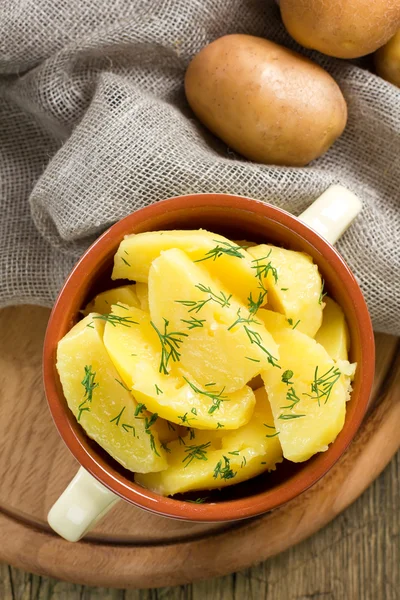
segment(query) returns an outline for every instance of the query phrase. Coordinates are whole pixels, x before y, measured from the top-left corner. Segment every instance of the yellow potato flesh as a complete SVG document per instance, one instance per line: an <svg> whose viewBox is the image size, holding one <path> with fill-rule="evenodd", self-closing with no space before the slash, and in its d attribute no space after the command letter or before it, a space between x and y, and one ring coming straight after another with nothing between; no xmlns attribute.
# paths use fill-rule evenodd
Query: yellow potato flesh
<svg viewBox="0 0 400 600"><path fill-rule="evenodd" d="M262 265L270 265L275 271L270 268L266 277L263 281L268 293L268 303L274 310L285 315L292 327L312 337L316 334L321 324L323 306L321 299L322 281L317 267L310 256L301 252L293 251L266 244L262 244L248 249L261 271Z"/></svg>
<svg viewBox="0 0 400 600"><path fill-rule="evenodd" d="M105 328L104 341L107 350L124 383L132 390L136 399L145 404L148 410L157 413L161 417L177 424L185 424L201 429L216 429L219 423L227 429L234 429L248 422L253 412L255 400L253 391L247 386L233 393L222 393L219 408L210 413L214 401L206 394L215 391L217 395L223 388L215 386L203 387L191 376L187 376L188 381L204 394L196 392L177 370L167 375L160 372L161 352L161 343L147 313L136 308L112 306L112 314L129 319L135 323L128 327L114 326L108 321Z"/></svg>
<svg viewBox="0 0 400 600"><path fill-rule="evenodd" d="M139 281L136 285L136 292L139 303L139 308L146 312L149 312L148 289L148 288L147 284L140 282ZM128 305L132 306L132 305L127 302Z"/></svg>
<svg viewBox="0 0 400 600"><path fill-rule="evenodd" d="M345 418L345 407L348 396L349 378L342 374L337 378L341 371L322 346L312 339L298 331L286 328L279 331L275 330L273 335L279 346L281 371L271 370L262 375L273 413L275 426L278 431L284 457L295 462L305 461L318 452L325 451L343 427ZM312 385L316 379L322 381L313 392ZM330 393L324 382L334 381ZM287 383L281 379L290 371L292 373Z"/></svg>
<svg viewBox="0 0 400 600"><path fill-rule="evenodd" d="M57 355L57 367L66 400L70 409L89 437L95 441L118 462L129 470L139 472L159 471L166 468L165 452L160 446L157 434L151 427L147 433L143 415L135 416L137 404L132 394L126 390L120 377L109 357L103 343L104 321L98 319L99 314L91 313L76 325L71 330L58 344ZM151 447L151 435L154 442L154 448ZM86 388L83 383L86 376Z"/></svg>
<svg viewBox="0 0 400 600"><path fill-rule="evenodd" d="M122 286L99 293L95 298L88 303L83 312L85 316L92 312L95 312L101 314L107 314L111 312L111 307L113 304L122 303L130 306L139 307L140 305L138 297L136 293L136 285L129 285L127 286Z"/></svg>
<svg viewBox="0 0 400 600"><path fill-rule="evenodd" d="M180 350L179 368L188 373L204 387L213 382L228 393L242 389L244 385L263 370L274 367L279 358L277 347L272 337L266 330L261 321L254 319L249 322L238 322L238 315L248 320L249 314L247 308L228 293L223 286L213 279L197 264L193 263L185 253L177 249L172 249L162 253L152 264L149 275L149 298L151 319L161 331L167 319L170 331L185 333Z"/></svg>
<svg viewBox="0 0 400 600"><path fill-rule="evenodd" d="M349 339L349 333L344 314L340 306L335 301L328 297L324 297L325 306L323 310L323 319L322 324L314 339L325 348L330 357L336 361L348 359Z"/></svg>
<svg viewBox="0 0 400 600"><path fill-rule="evenodd" d="M180 440L168 444L168 468L163 472L135 476L135 481L144 487L165 496L196 490L209 490L236 484L256 476L266 471L275 469L277 463L282 462L282 453L278 437L275 431L272 414L264 388L256 391L257 404L252 417L248 424L234 431L226 432L222 429L214 432L202 431L193 431L194 437L187 435ZM226 479L219 471L228 465ZM198 455L194 456L197 447Z"/></svg>
<svg viewBox="0 0 400 600"><path fill-rule="evenodd" d="M246 250L241 248L223 236L203 230L173 230L167 231L148 232L127 236L121 243L114 259L113 279L125 278L139 282L147 283L151 264L163 251L174 248L182 250L194 261L209 273L211 277L217 279L233 294L246 303L249 293L257 294L258 284L252 268L251 259ZM217 253L217 247L238 253L241 257L231 255L224 252Z"/></svg>

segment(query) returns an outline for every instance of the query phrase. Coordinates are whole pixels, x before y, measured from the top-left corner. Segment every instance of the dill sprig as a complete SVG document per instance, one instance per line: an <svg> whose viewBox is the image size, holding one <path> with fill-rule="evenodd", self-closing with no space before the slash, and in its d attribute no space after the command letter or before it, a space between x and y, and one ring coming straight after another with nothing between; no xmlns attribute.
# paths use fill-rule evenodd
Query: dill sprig
<svg viewBox="0 0 400 600"><path fill-rule="evenodd" d="M140 324L133 320L130 316L122 317L118 315L112 314L106 314L102 315L94 316L93 319L103 320L109 323L114 327L120 325L125 327L129 327L133 324Z"/></svg>
<svg viewBox="0 0 400 600"><path fill-rule="evenodd" d="M126 423L122 424L122 429L127 432L129 433L129 430L131 430L134 437L136 437L136 431L135 427L129 424L124 424Z"/></svg>
<svg viewBox="0 0 400 600"><path fill-rule="evenodd" d="M262 263L261 261L266 261L270 256L272 252L272 248L267 255L263 257L257 258L252 261L252 263L256 263L251 267L256 270L256 277L261 281L267 277L269 273L271 273L276 284L278 280L278 274L277 269L273 266L271 261L266 262Z"/></svg>
<svg viewBox="0 0 400 600"><path fill-rule="evenodd" d="M307 416L304 414L281 414L278 418L278 419L283 420L290 420L299 418Z"/></svg>
<svg viewBox="0 0 400 600"><path fill-rule="evenodd" d="M90 412L90 407L85 405L87 402L91 403L94 389L100 385L95 382L96 373L92 371L92 365L84 365L84 372L85 374L81 384L84 388L84 400L79 404L78 409L78 415L77 420L80 421L83 412Z"/></svg>
<svg viewBox="0 0 400 600"><path fill-rule="evenodd" d="M131 392L131 389L124 384L123 382L116 378L115 377L115 381L122 387L129 392Z"/></svg>
<svg viewBox="0 0 400 600"><path fill-rule="evenodd" d="M92 398L94 389L99 386L99 383L95 383L95 379L96 373L92 371L92 365L85 365L84 370L85 374L81 384L85 388L84 395L85 401L92 402Z"/></svg>
<svg viewBox="0 0 400 600"><path fill-rule="evenodd" d="M134 416L137 417L144 411L148 409L147 408L146 405L142 403L138 403L135 409Z"/></svg>
<svg viewBox="0 0 400 600"><path fill-rule="evenodd" d="M167 443L162 443L161 442L160 447L168 453L171 453L171 449L168 447Z"/></svg>
<svg viewBox="0 0 400 600"><path fill-rule="evenodd" d="M325 282L322 278L322 284L320 293L318 301L319 304L322 304L324 297L328 294L325 292L324 291Z"/></svg>
<svg viewBox="0 0 400 600"><path fill-rule="evenodd" d="M157 413L153 413L150 418L146 417L145 418L145 432L150 438L150 446L154 453L158 456L160 456L160 455L157 450L155 443L155 439L153 434L150 429L152 425L156 422L158 418L158 414Z"/></svg>
<svg viewBox="0 0 400 600"><path fill-rule="evenodd" d="M333 366L321 376L318 376L318 366L316 366L314 374L314 379L311 385L311 394L304 393L302 394L318 401L318 405L320 406L320 401L325 398L324 404L326 404L329 398L332 391L333 387L340 377L341 373L338 368Z"/></svg>
<svg viewBox="0 0 400 600"><path fill-rule="evenodd" d="M258 347L267 355L267 359L270 364L275 367L281 368L277 362L277 358L272 355L265 347L262 342L262 337L259 332L257 332L251 329L246 325L243 326L250 342Z"/></svg>
<svg viewBox="0 0 400 600"><path fill-rule="evenodd" d="M205 500L208 500L208 497L203 497L205 498L198 498L195 500L186 500L186 502L198 504L201 504L207 501Z"/></svg>
<svg viewBox="0 0 400 600"><path fill-rule="evenodd" d="M200 291L204 293L209 293L209 299L220 305L222 307L230 307L230 301L232 294L228 296L222 291L219 292L219 295L213 291L210 287L207 287L202 284L198 284L194 286Z"/></svg>
<svg viewBox="0 0 400 600"><path fill-rule="evenodd" d="M156 383L155 386L157 396L164 393L163 392Z"/></svg>
<svg viewBox="0 0 400 600"><path fill-rule="evenodd" d="M123 257L121 255L120 258L126 266L131 267L130 263Z"/></svg>
<svg viewBox="0 0 400 600"><path fill-rule="evenodd" d="M282 406L279 408L283 409L287 409L291 410L296 406L299 401L300 403L300 399L297 395L293 386L291 386L287 392L286 395L286 400L292 403L286 406Z"/></svg>
<svg viewBox="0 0 400 600"><path fill-rule="evenodd" d="M185 453L188 455L181 461L185 463L185 468L190 465L193 460L204 460L202 461L208 460L207 455L207 450L210 446L212 442L208 442L200 445L190 445L185 447Z"/></svg>
<svg viewBox="0 0 400 600"><path fill-rule="evenodd" d="M232 470L230 464L230 459L224 455L223 456L224 466L222 466L222 460L219 461L215 467L213 476L216 480L219 476L223 480L227 480L231 479L235 477L237 473Z"/></svg>
<svg viewBox="0 0 400 600"><path fill-rule="evenodd" d="M189 308L188 313L194 312L197 314L206 304L210 302L214 302L218 304L223 307L229 307L232 295L227 296L224 292L220 291L219 295L216 293L209 287L207 287L202 284L198 284L194 286L202 292L209 294L208 298L200 300L176 300L175 302L183 305Z"/></svg>
<svg viewBox="0 0 400 600"><path fill-rule="evenodd" d="M275 426L272 426L264 423L264 425L266 428L275 430L275 433L271 434L266 434L265 438L272 438L278 436L276 435L280 435L279 434L278 430L277 432Z"/></svg>
<svg viewBox="0 0 400 600"><path fill-rule="evenodd" d="M190 421L197 419L194 417L190 417L186 411L184 414L185 415L178 415L177 418L181 420L181 423L182 425L187 424L188 427L190 427Z"/></svg>
<svg viewBox="0 0 400 600"><path fill-rule="evenodd" d="M225 385L220 391L206 390L202 390L199 388L185 377L184 378L186 382L187 382L194 392L198 394L203 395L211 399L213 402L212 406L209 408L208 413L213 414L216 410L220 408L221 402L228 400L228 396L224 395Z"/></svg>
<svg viewBox="0 0 400 600"><path fill-rule="evenodd" d="M108 422L112 423L115 422L116 426L118 426L121 418L126 408L126 406L125 406L121 409L120 413L115 417L113 418Z"/></svg>
<svg viewBox="0 0 400 600"><path fill-rule="evenodd" d="M196 328L201 328L205 325L203 325L206 320L204 319L198 319L192 316L189 320L181 319L182 322L188 325L188 329L190 330Z"/></svg>
<svg viewBox="0 0 400 600"><path fill-rule="evenodd" d="M183 343L182 337L187 337L188 334L181 332L168 332L167 329L169 325L169 321L164 318L164 331L162 334L151 320L150 323L158 335L161 345L161 357L160 361L159 372L168 375L168 365L170 358L174 362L178 362L180 358L179 346Z"/></svg>
<svg viewBox="0 0 400 600"><path fill-rule="evenodd" d="M293 384L293 381L290 381L294 374L292 370L285 370L283 374L282 373L281 381L286 384L289 385L289 384Z"/></svg>
<svg viewBox="0 0 400 600"><path fill-rule="evenodd" d="M205 261L210 259L214 261L224 255L224 254L242 259L244 255L241 251L241 247L233 244L227 241L219 240L212 240L217 243L217 246L207 252L203 258L193 261L196 262L200 262Z"/></svg>
<svg viewBox="0 0 400 600"><path fill-rule="evenodd" d="M300 318L293 326L293 320L292 318L288 318L287 320L289 324L290 325L291 325L293 330L298 326L301 321L300 322Z"/></svg>
<svg viewBox="0 0 400 600"><path fill-rule="evenodd" d="M217 422L216 430L217 429L224 428L225 426L219 422Z"/></svg>
<svg viewBox="0 0 400 600"><path fill-rule="evenodd" d="M228 331L229 331L237 325L244 324L242 323L253 324L251 323L257 324L261 324L255 319L254 318L254 317L250 312L248 317L245 317L241 316L241 308L239 308L237 312L237 318L234 323L228 327Z"/></svg>
<svg viewBox="0 0 400 600"><path fill-rule="evenodd" d="M251 291L247 301L248 299L248 308L249 312L251 315L255 315L260 307L264 304L266 295L267 295L267 292L263 287L260 292L257 300L254 300Z"/></svg>

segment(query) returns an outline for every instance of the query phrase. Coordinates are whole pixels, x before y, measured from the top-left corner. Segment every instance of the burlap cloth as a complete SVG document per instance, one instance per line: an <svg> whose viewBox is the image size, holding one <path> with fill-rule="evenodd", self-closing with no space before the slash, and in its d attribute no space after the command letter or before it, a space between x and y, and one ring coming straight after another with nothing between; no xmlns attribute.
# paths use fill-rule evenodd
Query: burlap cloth
<svg viewBox="0 0 400 600"><path fill-rule="evenodd" d="M400 215L400 90L367 71L347 62L332 59L300 48L287 36L279 17L279 9L269 0L2 0L0 7L0 203L0 305L34 303L50 306L72 265L93 239L112 223L136 209L169 196L194 192L228 192L259 198L298 214L332 183L341 183L357 193L364 202L363 212L337 246L358 277L369 306L376 330L400 334ZM329 71L338 82L348 103L349 119L345 133L323 157L303 169L267 166L246 162L209 134L195 120L186 103L183 88L184 71L191 57L213 39L231 32L243 32L266 37L307 54Z"/></svg>

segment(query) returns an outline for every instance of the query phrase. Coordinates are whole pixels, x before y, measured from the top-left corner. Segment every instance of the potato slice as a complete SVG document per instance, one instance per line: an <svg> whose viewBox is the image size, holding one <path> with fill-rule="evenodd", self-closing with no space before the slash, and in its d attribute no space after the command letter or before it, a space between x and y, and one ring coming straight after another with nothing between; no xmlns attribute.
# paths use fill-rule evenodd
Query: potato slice
<svg viewBox="0 0 400 600"><path fill-rule="evenodd" d="M122 286L99 293L95 298L88 303L83 312L85 316L92 312L95 312L101 314L107 314L111 312L111 305L119 303L127 304L129 306L139 307L140 303L136 291L136 286L134 285Z"/></svg>
<svg viewBox="0 0 400 600"><path fill-rule="evenodd" d="M318 268L313 262L311 257L303 252L293 251L266 244L262 244L248 249L248 253L253 257L253 265L258 266L258 274L268 292L267 297L269 305L276 311L285 315L292 327L312 337L316 334L321 324L323 305L321 296L322 290L322 283Z"/></svg>
<svg viewBox="0 0 400 600"><path fill-rule="evenodd" d="M168 444L168 469L162 472L135 476L135 481L144 487L165 496L196 490L208 490L232 485L249 479L269 470L275 469L277 463L282 462L282 450L274 428L273 418L265 390L262 388L256 391L257 402L253 416L248 424L234 431L226 432L222 429L214 432L192 430L192 432L179 440Z"/></svg>
<svg viewBox="0 0 400 600"><path fill-rule="evenodd" d="M153 263L149 273L149 301L151 318L160 332L166 327L173 332L180 332L182 343L179 349L179 368L188 373L204 387L213 383L229 393L242 389L245 384L263 370L276 367L278 360L278 350L274 341L259 319L251 317L246 307L229 294L222 285L215 281L182 251L177 249L164 251Z"/></svg>
<svg viewBox="0 0 400 600"><path fill-rule="evenodd" d="M132 394L126 388L108 355L103 343L104 322L99 314L91 313L71 329L58 344L57 355L57 367L66 400L70 409L89 437L95 441L116 460L127 469L138 472L159 471L167 467L165 452L160 446L157 433L148 424L151 418L137 413L138 406Z"/></svg>
<svg viewBox="0 0 400 600"><path fill-rule="evenodd" d="M147 313L139 309L113 305L111 319L126 319L134 324L130 326L114 326L110 320L105 326L104 343L113 362L126 386L133 391L136 399L145 405L152 412L157 412L160 417L177 424L183 424L201 429L215 429L222 426L228 429L234 429L248 422L253 412L255 401L253 390L246 386L234 393L229 394L215 384L211 386L202 387L194 378L186 374L186 380L176 369L167 375L161 372L162 350L160 339Z"/></svg>
<svg viewBox="0 0 400 600"><path fill-rule="evenodd" d="M345 419L345 407L349 394L349 378L330 357L324 348L313 339L296 330L284 328L273 333L275 339L279 345L281 370L272 369L262 374L283 452L284 457L295 462L302 462L319 452L325 451L341 430Z"/></svg>
<svg viewBox="0 0 400 600"><path fill-rule="evenodd" d="M235 295L246 304L250 291L255 298L258 294L258 284L250 255L243 249L223 236L200 229L192 231L180 230L148 232L126 236L120 245L114 260L113 279L125 278L139 282L147 283L151 264L163 251L175 248L185 251L189 257L208 272L213 278L217 278L229 292Z"/></svg>
<svg viewBox="0 0 400 600"><path fill-rule="evenodd" d="M139 308L146 312L149 312L148 289L148 285L144 283L140 282L139 281L136 285L136 292L139 303Z"/></svg>
<svg viewBox="0 0 400 600"><path fill-rule="evenodd" d="M324 297L325 306L323 312L323 319L322 324L315 337L316 341L322 345L328 353L335 361L340 360L347 360L350 341L348 329L343 311L339 305L332 298Z"/></svg>

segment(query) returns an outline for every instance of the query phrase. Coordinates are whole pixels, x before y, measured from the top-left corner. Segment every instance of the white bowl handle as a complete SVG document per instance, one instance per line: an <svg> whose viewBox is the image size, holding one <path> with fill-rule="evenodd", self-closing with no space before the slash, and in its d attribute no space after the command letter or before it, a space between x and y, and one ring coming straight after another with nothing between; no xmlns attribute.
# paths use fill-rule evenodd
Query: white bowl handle
<svg viewBox="0 0 400 600"><path fill-rule="evenodd" d="M93 477L81 466L76 475L49 511L47 519L51 528L62 537L68 541L75 542L81 538L94 526L97 521L105 515L120 498L104 486Z"/></svg>
<svg viewBox="0 0 400 600"><path fill-rule="evenodd" d="M362 204L359 198L352 192L346 188L340 185L332 185L307 208L298 218L322 236L326 240L334 245L340 237L349 226L362 209Z"/></svg>

